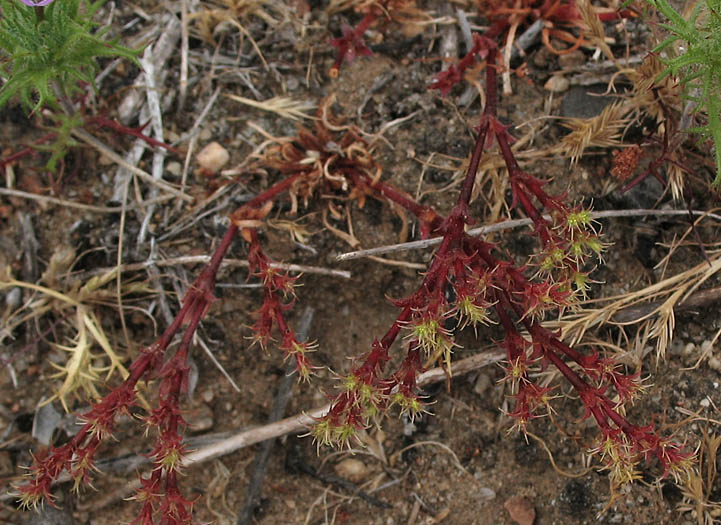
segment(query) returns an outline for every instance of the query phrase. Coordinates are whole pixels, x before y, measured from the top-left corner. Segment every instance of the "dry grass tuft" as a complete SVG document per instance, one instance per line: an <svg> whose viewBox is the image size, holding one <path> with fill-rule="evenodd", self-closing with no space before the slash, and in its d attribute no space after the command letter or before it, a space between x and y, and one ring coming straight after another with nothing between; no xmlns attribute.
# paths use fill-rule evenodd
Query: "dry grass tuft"
<svg viewBox="0 0 721 525"><path fill-rule="evenodd" d="M71 249L60 249L53 256L41 280L44 285L15 280L6 268L0 278L0 290L18 288L28 292L28 297L20 307L5 312L2 319L3 330L0 334L0 341L4 342L17 327L39 319L51 312L57 318L65 318L73 333L66 344L55 343L54 347L69 355L63 365L52 363L58 372L52 377L61 381L60 387L45 403L58 399L68 412L68 398L73 394L85 399L100 399L97 384L117 373L123 378L128 377L128 370L123 366L121 358L111 344L103 328L101 304L113 304L116 296L113 286L116 275L115 271L91 278L84 283L68 278L75 256ZM123 296L153 293L145 283L124 283Z"/></svg>
<svg viewBox="0 0 721 525"><path fill-rule="evenodd" d="M718 519L721 515L721 502L711 501L711 495L717 475L717 469L716 465L719 448L721 444L721 436L710 432L705 427L698 451L698 460L699 472L694 471L680 486L683 496L683 500L676 508L682 513L689 513L696 518L697 525L710 525L718 523Z"/></svg>
<svg viewBox="0 0 721 525"><path fill-rule="evenodd" d="M674 310L697 291L701 285L721 270L721 252L709 255L709 259L685 271L639 290L621 295L589 302L601 303L599 307L587 308L569 314L561 321L555 321L549 324L561 329L564 337L575 344L585 337L586 332L595 327L603 325L614 325L621 328L637 326L636 336L632 338L626 336L626 342L620 346L628 348L620 359L628 363L640 364L651 341L655 341L656 355L657 359L663 359L667 348L673 337L675 326L675 317Z"/></svg>
<svg viewBox="0 0 721 525"><path fill-rule="evenodd" d="M316 105L305 101L296 100L291 97L279 96L263 101L257 101L236 95L226 94L225 96L233 100L258 109L274 113L284 118L297 121L304 119L312 119L315 117L305 112L316 109Z"/></svg>
<svg viewBox="0 0 721 525"><path fill-rule="evenodd" d="M617 102L605 107L600 115L590 119L570 118L562 124L571 131L564 137L554 152L570 157L572 165L576 163L588 148L595 147L599 148L618 147L622 145L622 135L629 122L627 115L630 110L628 105Z"/></svg>

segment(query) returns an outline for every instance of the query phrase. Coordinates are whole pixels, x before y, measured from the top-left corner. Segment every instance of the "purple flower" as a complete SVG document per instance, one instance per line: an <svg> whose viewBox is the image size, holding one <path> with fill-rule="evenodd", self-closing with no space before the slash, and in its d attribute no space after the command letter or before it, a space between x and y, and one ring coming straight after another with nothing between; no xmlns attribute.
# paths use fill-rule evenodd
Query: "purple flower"
<svg viewBox="0 0 721 525"><path fill-rule="evenodd" d="M53 0L21 0L23 3L29 6L34 7L45 6L53 2Z"/></svg>

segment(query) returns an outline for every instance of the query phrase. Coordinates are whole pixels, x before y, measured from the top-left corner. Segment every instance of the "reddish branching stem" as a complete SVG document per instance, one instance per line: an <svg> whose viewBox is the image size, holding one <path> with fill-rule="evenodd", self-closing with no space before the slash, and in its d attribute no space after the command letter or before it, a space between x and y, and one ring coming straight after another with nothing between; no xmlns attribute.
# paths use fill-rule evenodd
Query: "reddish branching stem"
<svg viewBox="0 0 721 525"><path fill-rule="evenodd" d="M117 133L135 137L145 142L150 146L163 148L175 153L180 153L179 150L163 142L152 138L142 133L151 121L149 121L139 127L133 127L125 126L113 119L101 116L95 116L85 120L85 125L99 128L107 128Z"/></svg>
<svg viewBox="0 0 721 525"><path fill-rule="evenodd" d="M489 309L494 310L506 336L507 366L505 379L515 397L515 409L509 414L522 432L530 421L551 411L552 389L536 384L528 372L535 366L554 366L578 394L588 417L593 416L601 432L600 444L592 450L599 455L616 485L638 478L635 466L639 458L657 458L663 466L663 474L685 475L692 466L693 455L669 439L660 437L652 427L639 427L627 421L618 408L637 397L643 389L639 373L628 374L611 358L600 358L598 354L586 355L560 341L556 335L543 328L539 321L548 310L568 307L585 294L590 281L583 269L588 258L599 257L603 247L591 223L589 210L567 206L562 198L546 194L541 181L520 168L510 147L513 138L497 117L496 46L487 39L477 38L473 54L486 54L486 103L468 170L456 205L434 230L444 237L420 286L409 298L393 301L402 311L382 341L376 341L367 357L342 380L342 387L329 412L312 431L319 444L347 444L357 429L375 423L377 416L396 403L412 417L422 410L422 404L413 390L411 376L423 370L423 358L448 363L454 342L452 333L444 327L447 317L458 316L461 326L489 323ZM528 279L514 263L498 259L493 253L493 245L465 235L464 226L470 222L468 206L480 159L494 137L507 167L513 195L513 205L521 208L533 222L535 234L541 242L542 250L538 257L536 279ZM390 360L389 350L401 329L409 331L406 356L396 371L386 375L383 365ZM524 337L517 327L519 323L529 335ZM453 295L457 298L451 304L446 298ZM551 221L544 218L543 213L551 214ZM456 294L446 294L450 286ZM440 87L437 79L432 87Z"/></svg>
<svg viewBox="0 0 721 525"><path fill-rule="evenodd" d="M37 456L27 483L19 488L22 503L29 507L50 496L51 483L65 470L75 479L76 487L89 482L95 454L105 438L112 434L115 417L136 405L136 384L158 378L158 403L145 420L159 434L150 455L156 467L142 482L136 497L143 505L136 523L150 525L159 516L163 523L188 523L193 503L182 496L177 482L184 452L182 437L186 425L179 403L189 377L187 359L193 336L214 298L215 279L222 260L238 232L248 244L250 273L263 283L263 303L256 312L252 339L264 347L276 333L286 358L294 359L300 378L308 379L314 369L308 357L315 345L299 342L284 315L295 303L295 278L276 270L260 244L258 229L277 201L287 193L296 207L298 199L307 200L318 187L327 195L344 191L344 198L357 199L361 205L368 195L395 204L418 217L423 235L442 235L442 242L415 293L393 302L401 311L386 332L343 380L328 414L311 430L318 444L348 444L359 429L375 423L393 405L413 419L424 409L416 388L416 377L430 362L440 362L450 371L451 354L456 343L446 321L455 316L458 326L478 328L496 318L505 333L507 358L505 379L516 402L510 415L523 432L530 421L551 411L552 389L535 383L530 372L534 367L554 366L578 394L588 417L593 417L601 431L596 452L616 485L636 479L638 458L659 460L664 474L684 475L692 466L693 455L649 426L640 428L623 417L622 405L635 399L643 389L638 373L627 374L612 358L580 353L539 324L546 311L569 307L586 294L590 282L585 268L604 249L591 222L589 210L566 205L563 197L547 195L540 180L519 168L510 146L513 137L497 118L496 45L486 37L475 37L476 53L486 55L486 102L471 160L456 204L446 218L379 179L381 171L351 126L342 137L332 137L324 115L316 125L316 134L301 129L297 145L283 144L268 162L285 177L233 213L232 222L206 267L188 290L176 318L156 342L144 349L130 367L130 376L82 417L86 423L69 443ZM531 218L542 249L533 262L523 267L497 256L493 244L467 235L464 228L471 223L469 204L480 160L494 137L504 158L513 193L513 204ZM387 372L393 346L403 334L407 343L398 368ZM168 346L183 331L174 356L166 358ZM532 277L525 276L526 269L536 269Z"/></svg>
<svg viewBox="0 0 721 525"><path fill-rule="evenodd" d="M94 457L101 443L113 434L115 417L121 413L128 413L136 404L136 386L141 381L159 377L159 404L146 419L147 425L158 430L156 443L150 455L156 467L150 477L142 480L141 488L136 497L144 503L138 523L146 525L154 523L153 516L159 514L163 523L188 523L192 512L192 503L181 495L176 481L183 454L182 435L186 426L180 406L181 393L187 388L187 356L193 336L214 298L215 278L221 262L237 232L237 226L231 225L205 268L186 293L181 309L174 320L155 343L141 350L140 356L131 364L129 377L82 416L84 424L79 431L67 444L38 455L30 471L29 481L18 488L21 503L27 507L34 507L43 499L51 500L51 484L65 470L75 481L75 489L90 482L90 473L94 467ZM163 359L170 344L186 323L183 334L175 355L162 365Z"/></svg>

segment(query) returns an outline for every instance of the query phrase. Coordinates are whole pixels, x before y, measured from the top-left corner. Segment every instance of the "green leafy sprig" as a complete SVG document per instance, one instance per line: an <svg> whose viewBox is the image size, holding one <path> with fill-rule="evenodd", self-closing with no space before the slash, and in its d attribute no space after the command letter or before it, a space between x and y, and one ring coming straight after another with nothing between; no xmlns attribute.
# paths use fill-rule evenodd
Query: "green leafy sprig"
<svg viewBox="0 0 721 525"><path fill-rule="evenodd" d="M4 81L0 94L0 107L17 94L24 106L34 112L43 107L58 108L58 97L69 97L79 90L82 82L94 86L94 77L97 70L96 57L123 57L135 62L139 52L119 45L113 40L108 41L104 39L105 30L99 30L93 17L105 0L93 2L86 0L58 0L44 7L33 7L16 0L0 0L0 76Z"/></svg>
<svg viewBox="0 0 721 525"><path fill-rule="evenodd" d="M721 0L699 0L687 20L665 0L646 0L669 20L661 26L670 32L670 36L658 45L653 51L658 52L665 51L668 56L664 60L667 67L663 75L671 74L679 78L684 87L685 96L696 104L696 110L706 114L707 123L688 130L700 134L703 140L712 139L715 147L716 176L713 182L714 187L721 188ZM673 44L679 41L683 41L683 48L675 49Z"/></svg>

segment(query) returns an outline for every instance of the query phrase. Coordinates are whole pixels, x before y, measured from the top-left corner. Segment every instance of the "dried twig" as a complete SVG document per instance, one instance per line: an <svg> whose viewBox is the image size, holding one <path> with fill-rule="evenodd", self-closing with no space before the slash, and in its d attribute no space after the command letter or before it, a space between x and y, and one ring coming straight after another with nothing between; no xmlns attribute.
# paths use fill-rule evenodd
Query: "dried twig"
<svg viewBox="0 0 721 525"><path fill-rule="evenodd" d="M442 237L428 239L395 244L340 254L335 257L338 262L406 250L423 249L441 244ZM675 216L688 214L689 210L669 210L635 209L633 210L612 210L595 212L591 214L593 219L620 217L647 216ZM468 230L468 234L475 236L533 224L530 219L515 219L501 222ZM699 210L690 210L692 215L712 218L721 221L721 215ZM551 217L546 216L547 221Z"/></svg>
<svg viewBox="0 0 721 525"><path fill-rule="evenodd" d="M98 268L80 274L80 277L85 278L91 276L104 274L117 271L126 272L143 270L153 265L160 267L175 266L185 264L206 264L210 260L210 256L204 255L198 255L194 256L186 256L171 258L160 260L148 260L140 262L123 264L119 266L112 267ZM272 267L287 271L311 274L327 275L349 279L352 272L321 267L293 264L271 263ZM243 259L224 259L220 267L248 267L248 261Z"/></svg>
<svg viewBox="0 0 721 525"><path fill-rule="evenodd" d="M189 23L188 10L188 0L181 0L181 57L180 70L179 93L178 107L181 111L184 107L187 93L188 79L188 61L189 39L189 31L188 27Z"/></svg>
<svg viewBox="0 0 721 525"><path fill-rule="evenodd" d="M151 125L154 138L160 142L164 142L164 136L162 116L158 91L156 68L153 58L154 54L154 49L152 45L147 47L140 62L145 71L146 85L147 108L151 118ZM152 169L152 175L155 180L162 180L163 170L166 153L163 148L156 148L153 154ZM150 206L145 212L141 224L137 239L138 244L145 242L149 224L154 212L155 206ZM150 188L150 198L157 197L157 187Z"/></svg>
<svg viewBox="0 0 721 525"><path fill-rule="evenodd" d="M152 175L141 169L129 163L109 147L86 131L80 128L76 128L71 132L75 137L95 148L102 154L120 166L128 170L139 177L144 181L152 185L156 186L173 195L187 202L192 202L194 198L179 190L169 183L162 180L156 180Z"/></svg>
<svg viewBox="0 0 721 525"><path fill-rule="evenodd" d="M13 189L4 188L0 188L0 195L33 200L44 203L49 203L82 210L99 213L120 213L124 210L122 206L103 206L91 205L70 201L49 196L36 194ZM167 195L150 200L146 200L133 204L127 206L126 210L133 210L142 208L148 205L167 201L174 197Z"/></svg>

